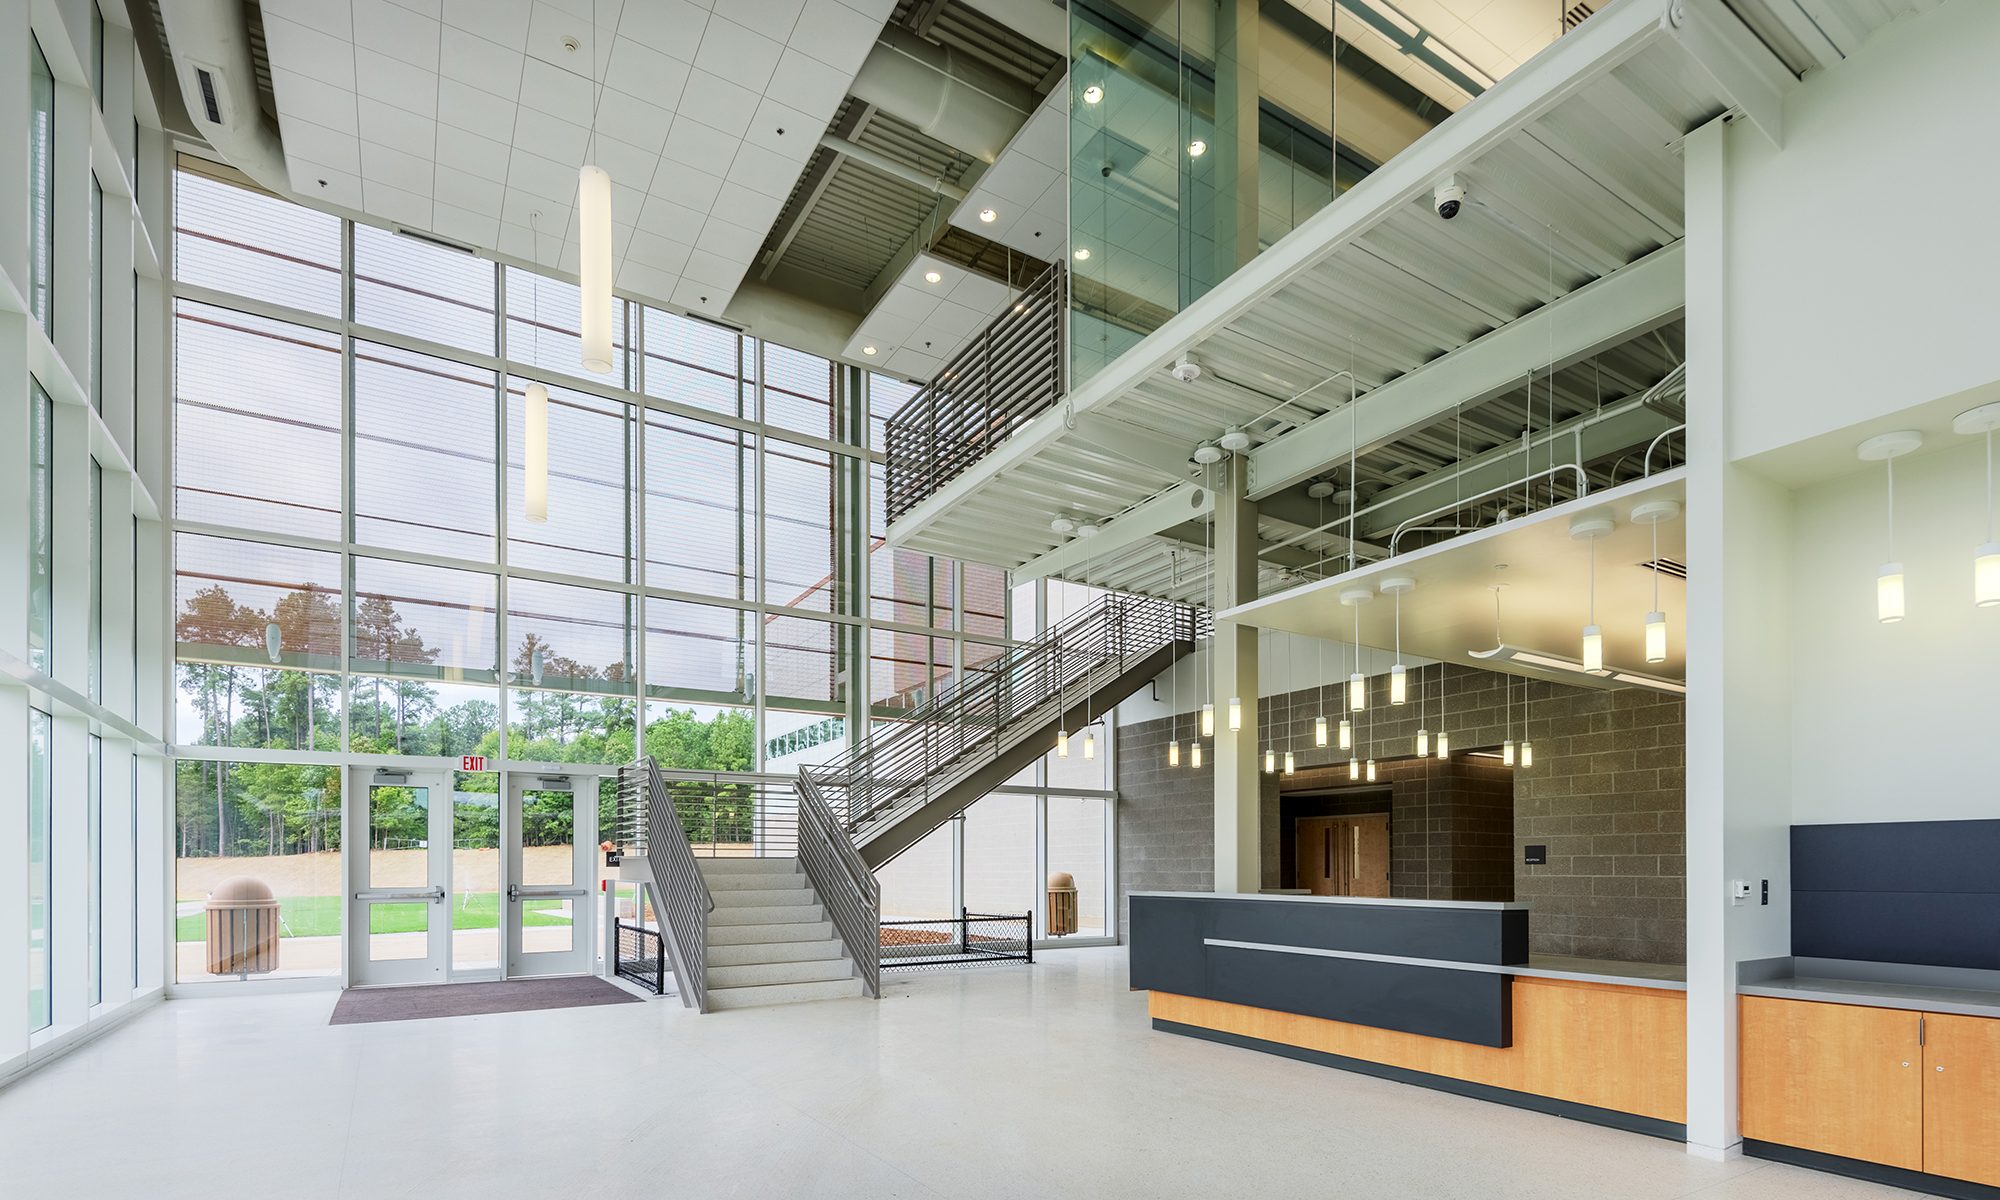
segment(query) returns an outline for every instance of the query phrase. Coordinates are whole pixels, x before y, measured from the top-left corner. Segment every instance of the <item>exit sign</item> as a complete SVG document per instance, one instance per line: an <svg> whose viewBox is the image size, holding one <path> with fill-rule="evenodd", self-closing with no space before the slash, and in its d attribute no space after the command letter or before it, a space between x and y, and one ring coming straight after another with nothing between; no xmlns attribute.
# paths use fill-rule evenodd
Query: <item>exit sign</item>
<svg viewBox="0 0 2000 1200"><path fill-rule="evenodd" d="M483 772L487 769L485 756L471 755L466 755L461 758L460 770L467 772Z"/></svg>

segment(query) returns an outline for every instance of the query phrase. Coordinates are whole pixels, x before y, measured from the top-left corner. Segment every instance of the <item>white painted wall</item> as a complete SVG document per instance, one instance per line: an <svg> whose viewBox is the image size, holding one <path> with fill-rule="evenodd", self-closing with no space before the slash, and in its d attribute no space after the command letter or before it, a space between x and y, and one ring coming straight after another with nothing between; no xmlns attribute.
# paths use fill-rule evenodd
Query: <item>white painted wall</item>
<svg viewBox="0 0 2000 1200"><path fill-rule="evenodd" d="M1790 625L1799 647L1792 678L1793 819L1797 823L2000 818L2000 778L1992 770L1992 750L2000 716L2000 608L1976 609L1972 603L1972 549L1986 537L1984 441L1961 437L1951 444L1898 461L1896 553L1905 564L1908 617L1896 625L1876 621L1874 575L1887 556L1884 470L1877 464L1795 494Z"/></svg>
<svg viewBox="0 0 2000 1200"><path fill-rule="evenodd" d="M1986 0L1951 0L1933 12L1893 23L1876 34L1857 56L1803 81L1787 99L1782 151L1747 127L1733 128L1727 141L1727 292L1730 314L1727 372L1733 454L1747 457L2000 378L2000 292L1991 279L2000 257L2000 224L1991 214L2000 197L2000 160L1990 135L1994 50L2000 43L2000 5Z"/></svg>

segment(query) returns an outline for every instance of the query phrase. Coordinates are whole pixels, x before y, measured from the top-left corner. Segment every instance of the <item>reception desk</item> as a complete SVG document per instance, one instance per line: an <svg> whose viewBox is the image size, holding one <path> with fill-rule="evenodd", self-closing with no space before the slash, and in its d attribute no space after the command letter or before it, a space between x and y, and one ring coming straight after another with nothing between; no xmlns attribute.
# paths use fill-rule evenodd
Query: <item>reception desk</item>
<svg viewBox="0 0 2000 1200"><path fill-rule="evenodd" d="M1150 991L1149 1014L1156 1029L1678 1140L1685 1137L1685 985L1677 968L1531 956L1528 951L1529 908L1513 904L1196 893L1133 893L1129 930L1132 987Z"/></svg>

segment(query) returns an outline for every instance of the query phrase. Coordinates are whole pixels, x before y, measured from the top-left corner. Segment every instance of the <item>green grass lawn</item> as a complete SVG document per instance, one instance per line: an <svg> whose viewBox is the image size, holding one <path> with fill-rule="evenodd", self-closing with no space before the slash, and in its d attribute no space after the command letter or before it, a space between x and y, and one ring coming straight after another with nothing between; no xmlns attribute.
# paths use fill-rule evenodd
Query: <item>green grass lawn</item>
<svg viewBox="0 0 2000 1200"><path fill-rule="evenodd" d="M337 896L279 897L283 937L338 936L342 917L342 898ZM474 893L450 897L453 929L464 930L490 929L499 927L499 893ZM426 928L428 905L422 902L372 905L371 933L419 932ZM525 926L566 926L572 923L561 911L561 899L541 898L520 901L526 907ZM206 935L206 914L199 912L177 918L177 941L202 942Z"/></svg>

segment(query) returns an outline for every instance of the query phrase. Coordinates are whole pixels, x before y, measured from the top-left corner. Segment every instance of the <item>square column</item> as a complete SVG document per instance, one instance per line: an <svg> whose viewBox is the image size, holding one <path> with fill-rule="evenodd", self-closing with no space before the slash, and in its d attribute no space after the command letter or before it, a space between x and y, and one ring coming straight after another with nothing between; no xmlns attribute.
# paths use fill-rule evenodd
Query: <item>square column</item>
<svg viewBox="0 0 2000 1200"><path fill-rule="evenodd" d="M1216 625L1210 689L1215 706L1214 766L1215 780L1214 890L1219 893L1256 893L1262 886L1261 800L1256 755L1259 721L1258 629L1249 625ZM1233 456L1224 462L1215 497L1215 604L1218 612L1257 598L1257 506L1244 497L1249 473L1247 460ZM1228 705L1232 696L1241 702L1240 730L1228 729Z"/></svg>

